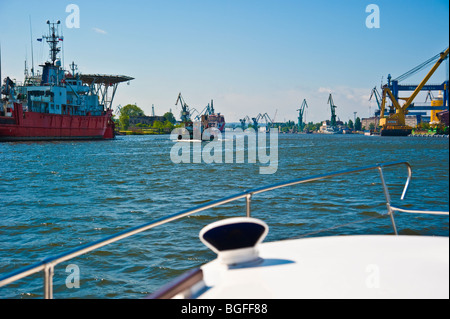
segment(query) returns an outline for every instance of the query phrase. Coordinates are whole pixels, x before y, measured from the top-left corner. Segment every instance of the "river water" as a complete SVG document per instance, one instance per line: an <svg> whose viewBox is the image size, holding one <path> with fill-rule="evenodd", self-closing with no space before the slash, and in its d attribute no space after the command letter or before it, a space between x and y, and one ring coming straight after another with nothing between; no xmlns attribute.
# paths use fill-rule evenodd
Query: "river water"
<svg viewBox="0 0 450 319"><path fill-rule="evenodd" d="M279 134L277 160L271 161L277 170L272 174L260 174L261 162L249 163L224 162L174 163L170 155L175 143L167 136L119 136L112 141L0 143L0 271L1 275L73 248L200 204L249 189L287 180L386 162L407 161L413 166L413 179L405 201L399 200L406 175L404 166L386 169L385 173L393 203L411 208L449 211L449 143L447 138L309 134L305 135ZM193 215L142 233L57 265L54 277L54 298L141 298L187 270L198 266L216 257L197 238L202 227L221 218L245 216L245 201L242 200ZM329 180L300 185L255 196L252 201L252 217L261 218L270 226L268 241L313 235L356 234L393 234L389 217L382 217L386 210L378 171L372 171ZM400 234L449 236L448 217L397 213L396 222ZM0 298L42 298L43 276L39 273L0 288ZM66 283L74 266L79 270L79 287ZM359 221L335 230L332 226L355 221ZM315 233L323 228L329 231Z"/></svg>

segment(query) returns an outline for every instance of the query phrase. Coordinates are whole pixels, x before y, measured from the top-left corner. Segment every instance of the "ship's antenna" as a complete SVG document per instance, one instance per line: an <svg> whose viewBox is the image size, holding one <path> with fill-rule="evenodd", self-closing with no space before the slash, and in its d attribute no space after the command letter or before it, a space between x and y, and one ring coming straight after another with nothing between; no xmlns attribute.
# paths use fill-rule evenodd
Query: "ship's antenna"
<svg viewBox="0 0 450 319"><path fill-rule="evenodd" d="M25 54L24 69L24 73L25 79L28 75L27 62L27 52L25 48Z"/></svg>
<svg viewBox="0 0 450 319"><path fill-rule="evenodd" d="M65 67L64 60L64 43L63 39L64 41L63 31L63 27L61 27L61 35L60 39L62 43L62 67L63 71Z"/></svg>
<svg viewBox="0 0 450 319"><path fill-rule="evenodd" d="M31 15L29 16L30 30L30 34L31 50L32 62L31 73L34 78L34 61L33 44L32 28L31 19Z"/></svg>
<svg viewBox="0 0 450 319"><path fill-rule="evenodd" d="M61 50L58 46L59 41L62 40L57 33L57 27L54 25L59 25L60 21L59 20L55 23L50 23L50 21L46 21L49 26L49 33L51 33L47 36L43 36L43 38L45 38L47 42L50 46L50 51L52 63L52 65L55 65L55 60L56 62L58 52Z"/></svg>

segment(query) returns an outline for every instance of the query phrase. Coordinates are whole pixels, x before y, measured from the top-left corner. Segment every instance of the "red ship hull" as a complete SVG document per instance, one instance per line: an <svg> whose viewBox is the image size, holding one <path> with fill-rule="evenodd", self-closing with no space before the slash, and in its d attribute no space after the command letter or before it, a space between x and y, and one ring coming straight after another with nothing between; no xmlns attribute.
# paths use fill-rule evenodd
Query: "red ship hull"
<svg viewBox="0 0 450 319"><path fill-rule="evenodd" d="M104 115L96 116L90 116L66 115L31 112L23 112L22 104L14 103L13 117L0 116L0 141L27 141L50 140L82 140L105 139L112 139L115 137L114 128L114 123L111 118L113 112L107 111Z"/></svg>

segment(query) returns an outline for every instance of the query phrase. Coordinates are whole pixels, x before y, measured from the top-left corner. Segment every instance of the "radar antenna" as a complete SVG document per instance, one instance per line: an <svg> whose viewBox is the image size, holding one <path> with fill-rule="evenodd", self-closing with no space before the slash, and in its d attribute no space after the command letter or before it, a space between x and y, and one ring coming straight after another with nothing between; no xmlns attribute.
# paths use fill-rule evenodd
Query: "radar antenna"
<svg viewBox="0 0 450 319"><path fill-rule="evenodd" d="M38 39L38 41L42 41L42 39L45 39L49 45L50 47L50 56L52 63L52 65L55 65L55 61L57 60L57 55L61 50L61 49L58 45L60 41L63 41L63 37L58 34L58 26L60 25L60 21L59 19L56 23L52 23L48 20L47 19L47 23L49 26L49 35L45 35L40 39Z"/></svg>

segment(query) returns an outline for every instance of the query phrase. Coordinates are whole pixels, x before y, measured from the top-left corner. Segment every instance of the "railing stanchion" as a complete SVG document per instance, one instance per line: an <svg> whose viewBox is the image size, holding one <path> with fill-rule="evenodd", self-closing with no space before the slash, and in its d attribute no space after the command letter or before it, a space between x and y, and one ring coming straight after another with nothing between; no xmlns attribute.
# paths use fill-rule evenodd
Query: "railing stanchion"
<svg viewBox="0 0 450 319"><path fill-rule="evenodd" d="M44 298L47 299L53 299L53 282L54 266L52 263L45 265L44 272Z"/></svg>
<svg viewBox="0 0 450 319"><path fill-rule="evenodd" d="M392 225L394 230L395 235L398 235L397 229L395 223L394 217L393 215L394 213L391 207L391 200L387 186L384 179L383 171L381 166L378 166L378 171L379 169L381 181L386 200L386 204L388 211L389 217L390 215Z"/></svg>
<svg viewBox="0 0 450 319"><path fill-rule="evenodd" d="M246 196L246 217L250 218L251 216L251 199L252 195L251 193Z"/></svg>

